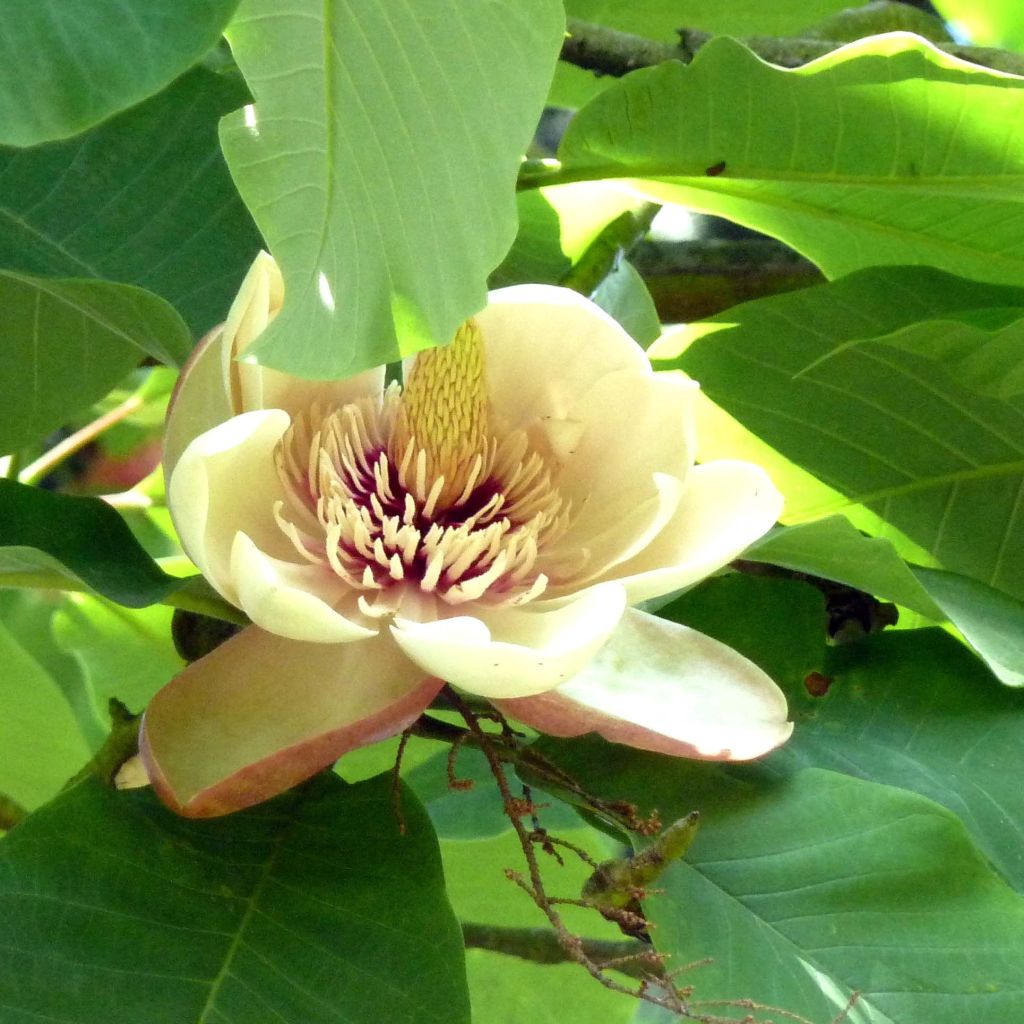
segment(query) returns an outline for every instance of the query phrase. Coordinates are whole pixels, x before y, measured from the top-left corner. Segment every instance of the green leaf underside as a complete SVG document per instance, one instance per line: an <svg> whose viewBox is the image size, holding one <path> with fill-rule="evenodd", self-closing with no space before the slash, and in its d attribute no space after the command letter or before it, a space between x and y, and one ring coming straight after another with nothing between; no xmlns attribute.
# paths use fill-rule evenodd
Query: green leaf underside
<svg viewBox="0 0 1024 1024"><path fill-rule="evenodd" d="M787 71L765 64L735 41L720 37L701 49L691 66L671 62L629 74L588 105L569 126L560 151L565 177L634 177L652 197L716 214L780 238L816 262L832 278L869 265L927 263L974 278L1006 283L1020 281L1024 272L1024 234L1020 231L1024 172L1024 81L953 61L913 35L896 34L859 41L798 70ZM706 169L724 163L722 172L709 177Z"/></svg>
<svg viewBox="0 0 1024 1024"><path fill-rule="evenodd" d="M840 515L814 522L775 530L744 553L744 560L766 563L840 582L901 605L934 620L952 622L1003 682L1014 687L1024 685L1024 604L984 584L961 575L906 565L890 541L863 535Z"/></svg>
<svg viewBox="0 0 1024 1024"><path fill-rule="evenodd" d="M200 68L188 72L160 94L74 139L26 150L0 148L0 263L10 269L47 277L102 278L137 285L160 295L178 309L197 337L222 320L244 274L261 245L257 230L236 192L219 149L217 123L221 115L245 103L247 91L237 83Z"/></svg>
<svg viewBox="0 0 1024 1024"><path fill-rule="evenodd" d="M770 445L854 502L864 504L935 556L945 568L963 573L1019 598L1024 589L1024 408L977 393L946 373L941 363L878 341L904 325L969 310L1021 304L1020 290L978 285L924 268L894 268L883 271L865 271L833 283L739 306L692 329L691 336L702 335L674 362L698 379L709 396ZM937 339L950 324L936 319Z"/></svg>
<svg viewBox="0 0 1024 1024"><path fill-rule="evenodd" d="M236 182L282 269L288 298L282 313L250 352L262 363L315 380L342 377L451 338L459 324L486 304L486 276L500 263L515 235L514 179L550 79L563 28L561 6L553 0L525 0L512 6L473 1L453 6L445 0L423 0L397 8L383 0L358 4L320 0L243 0L229 34L233 52L255 96L255 103L222 122L222 144Z"/></svg>
<svg viewBox="0 0 1024 1024"><path fill-rule="evenodd" d="M639 5L635 0L566 0L567 15L652 39L675 41L677 31L682 27L737 36L794 34L811 24L848 6L850 0L776 0L768 5L761 0L649 0ZM564 63L559 63L549 102L568 107L578 107L615 82L613 78L594 74Z"/></svg>
<svg viewBox="0 0 1024 1024"><path fill-rule="evenodd" d="M56 680L21 644L13 626L9 629L6 622L0 622L0 707L4 710L0 717L0 793L11 796L30 809L53 797L59 789L88 759L90 752Z"/></svg>
<svg viewBox="0 0 1024 1024"><path fill-rule="evenodd" d="M135 287L99 281L43 279L0 271L0 304L4 311L5 368L0 381L0 450L8 452L38 440L105 394L147 354L172 364L182 362L190 349L189 332L180 317L163 299Z"/></svg>
<svg viewBox="0 0 1024 1024"><path fill-rule="evenodd" d="M185 7L175 0L92 0L88 4L41 3L36 0L7 0L4 11L4 58L0 63L0 142L24 147L71 136L150 96L187 69L216 44L238 0L194 0ZM31 61L17 58L31 53Z"/></svg>
<svg viewBox="0 0 1024 1024"><path fill-rule="evenodd" d="M1024 997L1018 964L1024 952L1024 902L992 870L951 812L916 794L815 768L802 769L780 779L758 766L721 766L669 760L588 739L559 744L547 740L543 749L563 767L586 778L594 790L658 806L665 821L699 808L703 826L685 861L670 867L645 905L654 925L654 942L677 966L710 956L713 962L688 971L685 980L695 987L694 999L752 999L817 1020L832 1020L855 990L862 996L850 1019L858 1024L961 1024L1001 1024Z"/></svg>
<svg viewBox="0 0 1024 1024"><path fill-rule="evenodd" d="M129 607L141 607L158 602L183 584L183 580L165 574L135 540L123 519L108 505L100 499L64 495L0 479L0 583L17 586L22 578L33 573L56 572L73 580L79 580L96 593Z"/></svg>
<svg viewBox="0 0 1024 1024"><path fill-rule="evenodd" d="M0 851L0 940L7 968L0 977L0 1005L11 1020L56 1018L76 1024L163 1024L276 1021L298 1024L359 1024L372 1018L409 1024L469 1022L460 931L446 900L436 842L424 813L410 793L403 794L406 834L399 837L387 776L353 787L327 776L264 807L212 822L184 821L164 810L148 790L116 794L93 779L79 784L10 835Z"/></svg>

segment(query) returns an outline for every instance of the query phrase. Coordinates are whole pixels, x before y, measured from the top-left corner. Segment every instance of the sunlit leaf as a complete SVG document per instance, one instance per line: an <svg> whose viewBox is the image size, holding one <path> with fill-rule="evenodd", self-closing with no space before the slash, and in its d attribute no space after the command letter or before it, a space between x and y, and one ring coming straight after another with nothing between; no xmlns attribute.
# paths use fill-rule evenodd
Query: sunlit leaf
<svg viewBox="0 0 1024 1024"><path fill-rule="evenodd" d="M775 449L857 504L864 504L934 555L942 567L968 575L1017 597L1024 597L1024 522L1015 514L1024 482L1024 410L977 392L946 372L942 362L882 341L903 324L934 320L935 349L941 351L943 332L958 328L952 313L1019 304L1019 290L978 285L926 269L905 268L856 274L834 283L746 304L689 329L673 345L693 341L676 363L699 380L709 396Z"/></svg>
<svg viewBox="0 0 1024 1024"><path fill-rule="evenodd" d="M284 1021L307 1024L365 1021L368 1015L397 1024L469 1024L460 930L447 904L435 837L413 795L404 793L405 835L399 835L388 777L351 787L330 776L321 779L264 807L214 822L185 822L161 807L149 790L117 793L93 778L80 783L7 836L0 850L0 942L5 950L5 969L0 974L0 1000L10 1014L33 1019L55 1017L73 1024L178 1024L185 1021Z"/></svg>
<svg viewBox="0 0 1024 1024"><path fill-rule="evenodd" d="M81 768L90 756L90 752L59 686L50 674L25 649L16 637L0 622L0 709L0 792L12 797L30 809L52 798L64 783Z"/></svg>
<svg viewBox="0 0 1024 1024"><path fill-rule="evenodd" d="M11 451L43 437L107 393L132 367L148 355L172 364L182 362L190 348L190 337L184 322L164 300L139 288L99 281L36 278L0 270L0 306L3 310L5 364L0 383L0 451Z"/></svg>
<svg viewBox="0 0 1024 1024"><path fill-rule="evenodd" d="M934 5L941 15L967 34L972 42L985 46L996 46L1024 51L1024 11L1016 0L936 0Z"/></svg>
<svg viewBox="0 0 1024 1024"><path fill-rule="evenodd" d="M856 42L797 70L782 70L766 64L730 38L713 39L688 66L673 62L634 72L605 91L570 123L559 154L571 177L632 177L650 196L725 217L784 240L834 277L868 265L926 263L982 280L1017 283L1024 274L1024 235L1020 230L1024 173L1024 80L953 60L916 36L896 33Z"/></svg>
<svg viewBox="0 0 1024 1024"><path fill-rule="evenodd" d="M283 272L288 298L282 313L250 352L262 362L298 375L321 379L348 375L426 346L449 341L460 322L485 306L486 276L498 265L516 235L512 185L549 83L562 33L562 6L554 0L524 0L510 7L476 0L453 7L447 0L422 0L398 10L384 0L342 6L318 0L243 0L229 34L232 50L254 94L255 104L223 121L221 141L234 177Z"/></svg>
<svg viewBox="0 0 1024 1024"><path fill-rule="evenodd" d="M24 147L73 135L157 92L202 57L217 42L239 0L194 0L185 6L174 0L90 0L88 4L40 3L35 0L8 0L4 10L5 61L0 62L0 142ZM31 54L32 60L16 59L18 55Z"/></svg>
<svg viewBox="0 0 1024 1024"><path fill-rule="evenodd" d="M9 269L47 277L108 279L145 287L171 302L198 336L223 319L242 277L261 244L257 230L236 192L218 147L217 124L221 115L244 104L248 93L238 82L199 67L187 73L161 93L76 138L27 150L0 147L0 262ZM22 74L24 61L12 65Z"/></svg>

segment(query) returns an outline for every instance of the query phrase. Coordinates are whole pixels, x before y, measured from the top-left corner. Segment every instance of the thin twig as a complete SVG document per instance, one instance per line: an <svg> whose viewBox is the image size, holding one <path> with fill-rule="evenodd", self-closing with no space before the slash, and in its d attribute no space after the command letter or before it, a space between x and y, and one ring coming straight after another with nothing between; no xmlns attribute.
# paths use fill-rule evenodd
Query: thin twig
<svg viewBox="0 0 1024 1024"><path fill-rule="evenodd" d="M89 423L54 446L22 470L18 477L19 481L26 484L35 484L46 476L71 456L98 438L101 434L123 420L143 406L143 399L137 395L132 395L118 406Z"/></svg>

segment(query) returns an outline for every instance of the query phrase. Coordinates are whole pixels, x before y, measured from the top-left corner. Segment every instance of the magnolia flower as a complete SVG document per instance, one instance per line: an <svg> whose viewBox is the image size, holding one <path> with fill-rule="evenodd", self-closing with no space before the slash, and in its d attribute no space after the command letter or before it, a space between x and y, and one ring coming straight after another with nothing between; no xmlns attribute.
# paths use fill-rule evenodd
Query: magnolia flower
<svg viewBox="0 0 1024 1024"><path fill-rule="evenodd" d="M384 384L382 368L339 381L310 382L238 359L282 307L284 284L270 256L257 258L224 325L200 345L178 384L164 442L169 508L185 550L217 591L246 614L253 624L189 667L156 694L145 713L141 749L150 778L168 805L190 817L226 813L270 797L358 747L399 733L419 716L446 682L547 733L569 737L590 731L641 748L694 758L740 760L761 756L790 735L785 698L771 680L742 656L710 638L629 606L691 586L730 561L777 520L782 499L760 467L730 460L694 466L693 383L680 374L654 374L645 355L612 318L572 290L525 285L493 292L487 308L462 326L453 342L407 361L404 386Z"/></svg>

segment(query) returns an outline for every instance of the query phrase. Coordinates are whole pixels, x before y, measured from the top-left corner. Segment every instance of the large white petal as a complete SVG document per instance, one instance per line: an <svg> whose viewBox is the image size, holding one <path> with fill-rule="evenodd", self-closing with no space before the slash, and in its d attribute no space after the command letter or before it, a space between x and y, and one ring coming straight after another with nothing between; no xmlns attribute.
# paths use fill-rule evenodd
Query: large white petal
<svg viewBox="0 0 1024 1024"><path fill-rule="evenodd" d="M630 608L615 633L594 660L563 686L535 697L494 701L504 712L548 734L569 737L595 731L610 740L646 750L698 759L741 761L759 757L783 743L791 733L785 697L768 676L738 652L687 627Z"/></svg>
<svg viewBox="0 0 1024 1024"><path fill-rule="evenodd" d="M687 476L684 491L674 516L646 548L633 558L614 568L607 576L625 585L631 604L691 586L726 565L773 526L782 512L784 499L763 469L751 463L722 460L694 467Z"/></svg>
<svg viewBox="0 0 1024 1024"><path fill-rule="evenodd" d="M616 627L625 607L625 592L616 584L605 584L591 588L555 610L514 609L474 609L474 616L458 616L423 623L397 617L392 632L401 649L427 672L440 677L466 691L489 698L525 696L544 692L564 682L592 658Z"/></svg>
<svg viewBox="0 0 1024 1024"><path fill-rule="evenodd" d="M181 455L168 482L168 505L184 549L211 584L229 601L238 604L238 594L231 577L231 551L236 533L244 531L263 552L286 561L294 559L295 550L277 525L273 515L274 502L282 498L282 487L274 464L273 449L289 426L288 414L279 410L264 410L234 417L194 439Z"/></svg>
<svg viewBox="0 0 1024 1024"><path fill-rule="evenodd" d="M257 626L286 638L317 643L340 643L366 639L377 632L345 617L335 607L351 594L351 588L328 567L307 563L298 564L268 557L244 532L238 532L234 539L231 555L231 575L241 608Z"/></svg>
<svg viewBox="0 0 1024 1024"><path fill-rule="evenodd" d="M386 634L363 642L334 645L304 643L281 638L252 626L188 667L152 699L144 716L140 747L151 780L163 799L179 813L198 818L228 813L268 799L332 763L345 752L399 733L420 715L442 686L441 680L429 679L401 654Z"/></svg>

